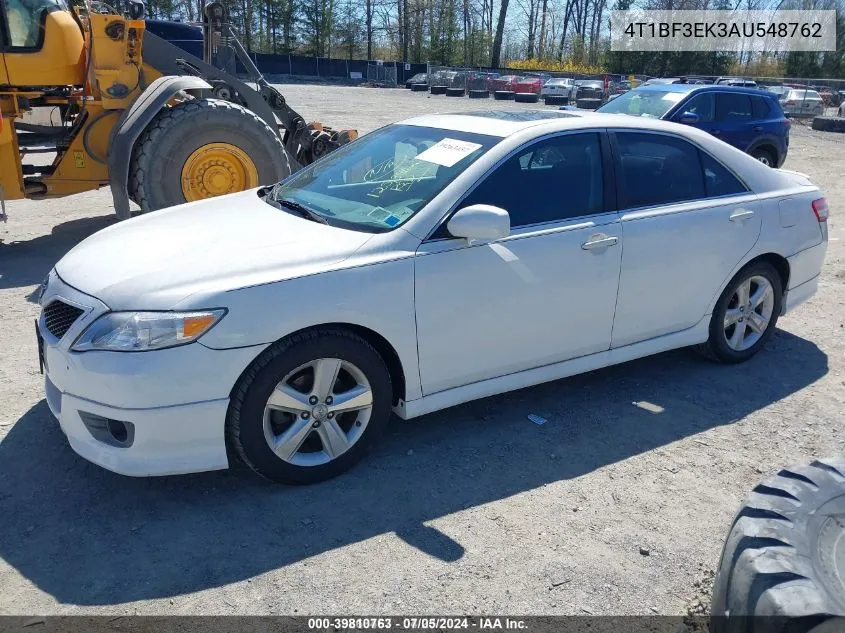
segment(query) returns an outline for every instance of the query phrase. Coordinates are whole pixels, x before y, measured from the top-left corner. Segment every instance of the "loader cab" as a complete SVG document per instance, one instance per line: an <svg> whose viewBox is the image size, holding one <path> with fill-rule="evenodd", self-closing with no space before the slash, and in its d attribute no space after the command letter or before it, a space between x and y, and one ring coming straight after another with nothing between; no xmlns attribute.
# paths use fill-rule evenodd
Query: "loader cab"
<svg viewBox="0 0 845 633"><path fill-rule="evenodd" d="M0 83L16 87L68 85L81 84L84 79L85 40L82 29L64 0L0 0L0 53L3 69L0 73Z"/></svg>

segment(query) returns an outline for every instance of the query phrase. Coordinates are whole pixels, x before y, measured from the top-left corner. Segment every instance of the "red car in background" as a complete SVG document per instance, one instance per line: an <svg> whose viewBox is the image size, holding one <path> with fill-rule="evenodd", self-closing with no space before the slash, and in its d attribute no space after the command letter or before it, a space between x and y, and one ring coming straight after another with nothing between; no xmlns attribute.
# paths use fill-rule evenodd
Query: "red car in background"
<svg viewBox="0 0 845 633"><path fill-rule="evenodd" d="M514 93L514 86L520 78L515 75L504 75L488 80L488 90L493 93L495 100L508 99L512 97Z"/></svg>
<svg viewBox="0 0 845 633"><path fill-rule="evenodd" d="M539 100L543 85L551 77L547 75L528 75L520 77L514 84L513 87L515 93L514 97L516 101L521 101L536 102Z"/></svg>

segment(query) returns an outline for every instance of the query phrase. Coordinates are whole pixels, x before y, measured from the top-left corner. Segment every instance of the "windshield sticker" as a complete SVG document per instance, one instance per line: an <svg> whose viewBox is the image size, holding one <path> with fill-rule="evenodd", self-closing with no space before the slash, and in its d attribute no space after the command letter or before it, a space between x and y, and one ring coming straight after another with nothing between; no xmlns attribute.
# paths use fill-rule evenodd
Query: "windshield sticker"
<svg viewBox="0 0 845 633"><path fill-rule="evenodd" d="M445 138L432 146L415 157L416 159L439 165L446 167L451 167L462 159L481 147L481 144L473 143L449 138Z"/></svg>
<svg viewBox="0 0 845 633"><path fill-rule="evenodd" d="M395 226L401 221L400 218L394 215L389 215L388 217L383 220L383 222L389 226L393 227Z"/></svg>

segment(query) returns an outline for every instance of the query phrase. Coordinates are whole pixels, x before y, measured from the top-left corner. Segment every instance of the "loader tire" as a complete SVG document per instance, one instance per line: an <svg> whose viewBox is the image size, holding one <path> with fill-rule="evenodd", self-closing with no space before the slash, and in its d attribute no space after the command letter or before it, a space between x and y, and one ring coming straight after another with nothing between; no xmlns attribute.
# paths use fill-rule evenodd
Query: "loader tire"
<svg viewBox="0 0 845 633"><path fill-rule="evenodd" d="M185 102L162 110L144 131L135 145L130 163L129 194L145 212L274 183L288 176L292 172L289 158L278 136L263 119L242 106L219 99L200 99Z"/></svg>
<svg viewBox="0 0 845 633"><path fill-rule="evenodd" d="M845 556L842 551L845 538L845 458L815 460L808 465L787 468L759 484L740 509L725 543L713 590L711 632L716 633L824 633L845 630Z"/></svg>

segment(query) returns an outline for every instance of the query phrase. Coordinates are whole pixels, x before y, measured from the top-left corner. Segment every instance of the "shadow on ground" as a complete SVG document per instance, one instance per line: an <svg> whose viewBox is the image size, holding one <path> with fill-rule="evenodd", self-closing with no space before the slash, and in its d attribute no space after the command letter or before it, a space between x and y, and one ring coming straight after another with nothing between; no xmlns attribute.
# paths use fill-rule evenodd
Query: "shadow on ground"
<svg viewBox="0 0 845 633"><path fill-rule="evenodd" d="M172 596L236 582L382 533L395 533L406 542L443 561L454 561L465 555L464 545L423 522L551 483L574 478L604 466L739 419L809 385L827 373L827 357L814 344L779 330L766 351L742 366L716 366L682 350L464 405L407 423L395 420L385 440L361 465L337 479L312 487L280 487L240 470L167 478L135 479L114 475L74 455L43 400L18 420L0 446L0 555L28 580L63 604L102 605ZM663 413L651 413L631 404L644 400L663 407ZM540 427L525 419L528 412L546 416L549 422Z"/></svg>
<svg viewBox="0 0 845 633"><path fill-rule="evenodd" d="M25 287L41 283L58 260L72 248L91 234L116 222L116 218L110 215L74 220L56 225L49 234L36 237L32 239L9 242L0 242L0 258L3 264L0 274L0 290L14 288ZM26 298L34 302L38 300L35 293Z"/></svg>

